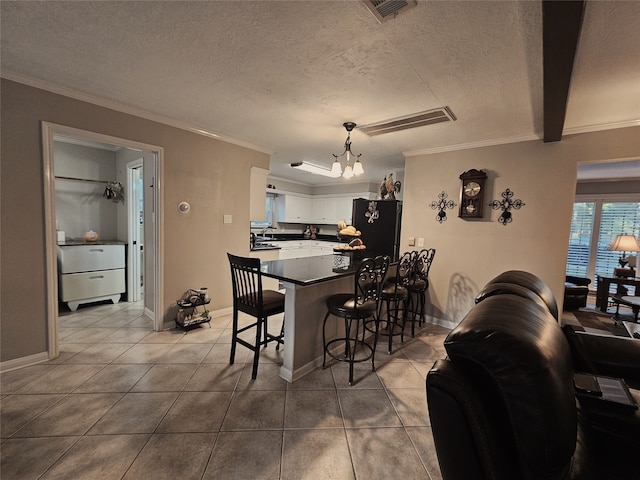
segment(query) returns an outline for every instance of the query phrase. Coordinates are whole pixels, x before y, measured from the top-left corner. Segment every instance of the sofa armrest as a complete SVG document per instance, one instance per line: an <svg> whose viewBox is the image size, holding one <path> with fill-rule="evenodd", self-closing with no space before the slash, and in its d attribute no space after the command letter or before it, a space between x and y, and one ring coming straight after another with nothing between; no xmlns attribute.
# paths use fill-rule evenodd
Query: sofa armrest
<svg viewBox="0 0 640 480"><path fill-rule="evenodd" d="M591 280L589 278L573 276L567 275L565 281L566 283L570 283L579 286L588 286L591 284Z"/></svg>
<svg viewBox="0 0 640 480"><path fill-rule="evenodd" d="M575 330L569 324L561 327L570 346L576 371L583 371L600 375L623 378L629 387L639 389L640 385L640 340L630 338L608 335L600 335Z"/></svg>

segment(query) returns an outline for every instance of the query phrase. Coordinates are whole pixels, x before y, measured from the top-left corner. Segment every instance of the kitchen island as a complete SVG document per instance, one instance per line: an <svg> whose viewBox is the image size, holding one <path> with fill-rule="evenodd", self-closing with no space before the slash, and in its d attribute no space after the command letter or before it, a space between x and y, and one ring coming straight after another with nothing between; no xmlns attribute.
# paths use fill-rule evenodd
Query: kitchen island
<svg viewBox="0 0 640 480"><path fill-rule="evenodd" d="M366 257L365 250L355 254L339 255L339 254L261 262L261 269L263 276L279 280L285 288L285 314L283 363L279 375L288 382L294 382L310 372L322 366L323 352L322 334L323 322L326 311L325 300L332 294L350 292L354 291L354 274L362 258ZM327 326L327 338L333 338L339 327L345 328L342 322L329 322Z"/></svg>

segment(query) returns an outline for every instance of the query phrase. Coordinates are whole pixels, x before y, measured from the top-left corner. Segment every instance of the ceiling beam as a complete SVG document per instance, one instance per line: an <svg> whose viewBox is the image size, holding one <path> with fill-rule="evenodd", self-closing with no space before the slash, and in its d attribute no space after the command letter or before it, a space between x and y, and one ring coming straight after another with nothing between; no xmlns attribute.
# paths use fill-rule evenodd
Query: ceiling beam
<svg viewBox="0 0 640 480"><path fill-rule="evenodd" d="M543 64L544 116L544 142L552 142L561 140L565 119L568 96L574 61L581 29L586 0L543 0Z"/></svg>

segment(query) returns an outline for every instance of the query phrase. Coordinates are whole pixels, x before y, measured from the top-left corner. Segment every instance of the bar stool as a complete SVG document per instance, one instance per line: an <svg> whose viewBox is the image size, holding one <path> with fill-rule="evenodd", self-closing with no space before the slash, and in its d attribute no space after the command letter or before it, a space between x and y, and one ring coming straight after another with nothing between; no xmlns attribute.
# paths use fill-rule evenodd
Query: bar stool
<svg viewBox="0 0 640 480"><path fill-rule="evenodd" d="M414 263L417 256L417 252L405 252L400 258L397 267L395 276L384 284L381 294L381 304L385 304L385 317L379 314L380 322L386 323L386 329L379 329L379 335L388 336L388 354L392 354L392 349L393 337L399 335L401 343L404 343L404 329L408 313L408 305L409 297L408 286Z"/></svg>
<svg viewBox="0 0 640 480"><path fill-rule="evenodd" d="M412 314L412 323L411 332L412 338L415 334L415 320L417 315L421 326L424 321L424 312L426 300L426 292L429 286L429 273L436 251L434 248L420 250L413 264L413 271L410 277L407 287L409 294L409 305L408 309ZM413 307L414 297L418 304Z"/></svg>
<svg viewBox="0 0 640 480"><path fill-rule="evenodd" d="M279 335L268 334L267 317L284 312L284 305L285 295L275 290L262 290L262 277L260 269L260 259L235 256L228 253L231 272L233 291L233 319L230 364L234 364L236 346L237 342L254 352L252 375L252 379L256 379L257 374L260 346L275 341L277 351L283 342L283 336L284 323ZM255 322L238 329L238 312L242 312L256 318ZM255 327L255 340L253 344L240 338L238 334Z"/></svg>
<svg viewBox="0 0 640 480"><path fill-rule="evenodd" d="M358 267L354 277L354 291L350 293L335 294L327 298L326 305L328 310L325 316L323 324L323 368L325 368L327 354L336 360L349 363L349 386L353 385L353 368L355 363L371 360L372 366L372 371L375 371L375 351L378 335L378 322L377 315L379 310L381 289L388 269L390 260L388 256L379 256L374 259L368 258L363 259ZM326 323L331 314L344 320L344 335L326 342ZM374 319L374 326L373 340L365 337L367 330L364 326L366 319ZM337 344L344 344L344 354L336 354L330 349ZM355 355L360 347L361 355Z"/></svg>

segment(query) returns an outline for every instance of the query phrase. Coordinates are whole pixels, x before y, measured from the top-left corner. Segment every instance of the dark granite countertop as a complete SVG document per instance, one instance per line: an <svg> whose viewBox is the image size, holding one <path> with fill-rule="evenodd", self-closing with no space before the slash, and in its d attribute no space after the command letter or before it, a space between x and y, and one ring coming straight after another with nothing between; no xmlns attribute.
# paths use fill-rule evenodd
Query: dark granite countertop
<svg viewBox="0 0 640 480"><path fill-rule="evenodd" d="M68 239L63 242L58 242L58 246L76 246L85 245L89 246L96 245L126 245L127 243L126 241L114 240L107 240L109 239L104 240L100 239L94 242L89 242L83 239Z"/></svg>
<svg viewBox="0 0 640 480"><path fill-rule="evenodd" d="M323 282L354 274L363 259L375 256L365 251L358 251L347 253L280 260L266 261L261 261L261 271L264 276L305 286Z"/></svg>
<svg viewBox="0 0 640 480"><path fill-rule="evenodd" d="M249 250L254 251L258 251L275 250L279 250L282 248L278 246L261 244L257 244Z"/></svg>
<svg viewBox="0 0 640 480"><path fill-rule="evenodd" d="M266 242L279 241L309 240L322 241L338 242L339 241L336 234L317 234L315 239L309 238L305 238L303 234L274 233L273 236L270 232L265 238L267 238Z"/></svg>

